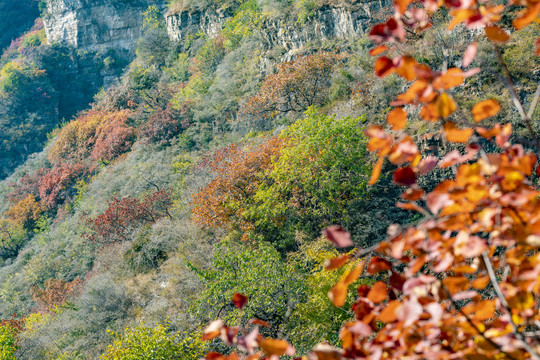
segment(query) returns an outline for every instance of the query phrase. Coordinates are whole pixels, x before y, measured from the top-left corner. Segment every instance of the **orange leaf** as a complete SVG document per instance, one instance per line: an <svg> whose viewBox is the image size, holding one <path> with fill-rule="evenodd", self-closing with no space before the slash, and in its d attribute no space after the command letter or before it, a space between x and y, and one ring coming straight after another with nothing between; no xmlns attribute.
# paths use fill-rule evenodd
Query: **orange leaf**
<svg viewBox="0 0 540 360"><path fill-rule="evenodd" d="M341 281L337 283L331 288L331 289L328 294L328 296L331 301L335 306L340 307L344 306L346 299L348 290L348 286L342 282Z"/></svg>
<svg viewBox="0 0 540 360"><path fill-rule="evenodd" d="M377 59L374 66L376 75L380 77L383 77L392 73L396 70L392 60L387 57L384 56Z"/></svg>
<svg viewBox="0 0 540 360"><path fill-rule="evenodd" d="M438 112L440 117L444 119L451 115L453 113L454 113L457 107L456 104L451 96L446 93L442 93L437 99L436 101Z"/></svg>
<svg viewBox="0 0 540 360"><path fill-rule="evenodd" d="M358 278L362 273L364 265L364 263L362 262L349 272L345 274L347 275L343 278L343 282L347 285L351 284L358 279Z"/></svg>
<svg viewBox="0 0 540 360"><path fill-rule="evenodd" d="M485 28L485 33L488 38L494 42L501 43L507 42L510 38L510 37L504 30L497 26L489 26Z"/></svg>
<svg viewBox="0 0 540 360"><path fill-rule="evenodd" d="M324 264L325 269L327 270L331 270L343 267L348 261L350 258L350 256L346 254L345 255L336 257L332 259L327 259Z"/></svg>
<svg viewBox="0 0 540 360"><path fill-rule="evenodd" d="M369 185L374 185L377 181L380 175L382 168L384 160L381 156L374 167L371 177L369 181Z"/></svg>
<svg viewBox="0 0 540 360"><path fill-rule="evenodd" d="M460 85L463 83L464 78L462 70L456 68L452 68L439 77L433 82L433 86L437 89L442 89L447 90Z"/></svg>
<svg viewBox="0 0 540 360"><path fill-rule="evenodd" d="M421 109L420 114L421 118L427 121L435 122L436 121L440 118L439 116L439 112L435 103L433 102L428 104L427 104Z"/></svg>
<svg viewBox="0 0 540 360"><path fill-rule="evenodd" d="M387 298L388 295L386 286L387 285L382 282L378 281L380 282L375 283L367 295L367 298L373 302L377 304L383 301Z"/></svg>
<svg viewBox="0 0 540 360"><path fill-rule="evenodd" d="M418 64L416 60L413 57L409 56L403 56L400 60L397 66L396 70L398 74L407 80L411 81L415 79L416 77L416 73L415 68Z"/></svg>
<svg viewBox="0 0 540 360"><path fill-rule="evenodd" d="M486 300L478 303L475 307L475 312L474 319L480 321L488 320L489 319L494 317L496 306L495 300Z"/></svg>
<svg viewBox="0 0 540 360"><path fill-rule="evenodd" d="M380 45L370 50L369 54L372 56L376 56L388 50L387 46L383 45Z"/></svg>
<svg viewBox="0 0 540 360"><path fill-rule="evenodd" d="M538 56L540 56L540 38L538 38L535 45L535 54Z"/></svg>
<svg viewBox="0 0 540 360"><path fill-rule="evenodd" d="M442 280L443 284L446 287L452 296L460 292L467 290L469 282L468 278L462 277L448 277Z"/></svg>
<svg viewBox="0 0 540 360"><path fill-rule="evenodd" d="M396 314L396 310L401 306L401 302L398 300L394 300L389 302L386 306L380 313L377 317L377 319L385 323L389 323L395 321L397 318Z"/></svg>
<svg viewBox="0 0 540 360"><path fill-rule="evenodd" d="M395 0L395 7L399 12L400 14L404 14L412 0Z"/></svg>
<svg viewBox="0 0 540 360"><path fill-rule="evenodd" d="M288 351L291 346L287 341L279 339L273 339L267 338L269 339L263 339L258 342L261 349L265 352L267 356L279 356L283 355Z"/></svg>
<svg viewBox="0 0 540 360"><path fill-rule="evenodd" d="M489 100L482 101L473 106L472 112L473 116L475 122L479 122L489 117L496 115L500 111L501 107L498 101L491 99L487 99Z"/></svg>
<svg viewBox="0 0 540 360"><path fill-rule="evenodd" d="M481 290L485 288L490 282L490 280L488 276L483 276L485 277L481 277L474 280L473 281L471 285L474 288L478 290Z"/></svg>
<svg viewBox="0 0 540 360"><path fill-rule="evenodd" d="M458 10L455 10L450 13L453 17L451 21L448 26L448 29L451 30L458 25L473 16L477 14L476 10L470 9L462 9Z"/></svg>
<svg viewBox="0 0 540 360"><path fill-rule="evenodd" d="M514 27L518 30L522 29L523 28L531 23L537 19L540 13L540 2L536 2L536 4L524 10L513 22Z"/></svg>
<svg viewBox="0 0 540 360"><path fill-rule="evenodd" d="M341 360L342 358L341 353L342 355L343 350L340 349L332 346L330 344L324 343L320 343L322 344L317 344L313 349L313 351L317 357L317 360Z"/></svg>
<svg viewBox="0 0 540 360"><path fill-rule="evenodd" d="M447 121L444 125L444 131L446 139L451 142L460 143L466 143L474 132L473 129L468 128L461 130L457 128L453 122Z"/></svg>
<svg viewBox="0 0 540 360"><path fill-rule="evenodd" d="M391 125L393 130L397 131L401 130L406 126L407 122L407 113L403 110L404 109L400 107L395 109L394 109L388 113L387 117L387 121L389 125Z"/></svg>

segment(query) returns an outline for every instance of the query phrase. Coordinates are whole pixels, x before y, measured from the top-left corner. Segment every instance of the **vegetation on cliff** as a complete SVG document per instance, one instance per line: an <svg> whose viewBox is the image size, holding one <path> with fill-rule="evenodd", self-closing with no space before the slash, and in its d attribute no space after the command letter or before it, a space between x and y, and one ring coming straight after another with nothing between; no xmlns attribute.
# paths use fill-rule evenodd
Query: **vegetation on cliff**
<svg viewBox="0 0 540 360"><path fill-rule="evenodd" d="M91 59L63 45L43 45L42 31L36 27L3 53L0 75L1 152L8 157L31 144L33 153L49 138L47 146L13 170L23 158L3 166L8 177L0 183L0 319L0 359L227 359L293 356L328 359L407 356L425 358L450 356L477 359L504 357L518 359L534 358L538 328L538 175L538 119L540 115L536 75L540 69L538 15L534 3L521 3L523 14L512 7L500 22L495 7L476 20L465 10L426 12L414 7L402 18L409 2L398 2L395 18L375 27L370 36L323 39L300 46L289 60L290 50L263 38L268 19L275 15L299 28L321 8L348 5L328 2L251 1L196 3L200 6L227 9L232 13L217 36L194 33L177 43L171 40L157 7L148 7L135 58L117 84L96 94L88 109L94 79L87 71L72 77L71 67ZM467 24L447 27L457 13ZM467 26L490 24L485 34ZM195 4L174 2L171 6L186 9ZM517 103L527 107L524 113L514 109ZM463 6L449 1L449 8Z"/></svg>

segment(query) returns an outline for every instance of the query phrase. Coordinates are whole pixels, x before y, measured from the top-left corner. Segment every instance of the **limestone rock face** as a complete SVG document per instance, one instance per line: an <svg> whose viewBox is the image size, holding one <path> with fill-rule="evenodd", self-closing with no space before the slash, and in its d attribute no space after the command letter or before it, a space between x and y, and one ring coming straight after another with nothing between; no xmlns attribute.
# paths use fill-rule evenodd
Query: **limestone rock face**
<svg viewBox="0 0 540 360"><path fill-rule="evenodd" d="M60 42L70 44L80 50L91 52L96 52L111 49L118 53L129 54L133 52L137 40L140 36L143 18L141 13L151 5L156 5L163 9L165 5L165 0L47 0L47 14L44 19L46 34L49 43Z"/></svg>
<svg viewBox="0 0 540 360"><path fill-rule="evenodd" d="M294 19L286 18L279 18L266 20L261 28L260 34L268 50L280 46L285 50L282 60L286 61L291 59L296 52L311 42L323 40L341 39L361 36L368 31L381 15L381 11L391 4L389 0L353 0L345 6L325 6L317 10L315 14L304 23L299 25ZM232 10L216 10L212 8L190 12L186 11L176 14L167 15L167 30L172 40L181 41L188 36L201 32L210 37L215 37L220 33L226 20L232 16Z"/></svg>
<svg viewBox="0 0 540 360"><path fill-rule="evenodd" d="M375 0L373 1L354 1L348 6L332 7L326 6L318 10L314 16L307 20L304 24L300 24L282 19L278 19L268 20L264 26L267 30L260 33L265 41L268 48L273 48L279 46L285 50L281 60L286 61L290 60L297 52L310 43L317 41L339 39L353 38L358 37L368 32L375 23L380 11L390 4L388 0Z"/></svg>
<svg viewBox="0 0 540 360"><path fill-rule="evenodd" d="M226 20L233 15L231 11L219 9L206 9L192 12L184 11L179 14L171 14L166 17L168 34L171 40L182 41L187 36L201 32L210 37L215 37L220 33Z"/></svg>

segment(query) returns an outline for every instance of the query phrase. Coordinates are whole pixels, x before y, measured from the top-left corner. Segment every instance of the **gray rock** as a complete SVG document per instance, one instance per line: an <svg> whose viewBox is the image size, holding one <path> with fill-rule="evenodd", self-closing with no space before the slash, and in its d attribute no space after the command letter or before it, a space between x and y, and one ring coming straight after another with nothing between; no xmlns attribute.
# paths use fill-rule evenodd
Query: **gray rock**
<svg viewBox="0 0 540 360"><path fill-rule="evenodd" d="M59 42L71 44L81 51L94 52L105 51L111 49L118 53L128 57L133 54L137 40L140 36L143 19L142 12L152 5L158 5L161 9L165 9L165 0L47 0L47 14L44 18L45 29L47 37L49 43Z"/></svg>

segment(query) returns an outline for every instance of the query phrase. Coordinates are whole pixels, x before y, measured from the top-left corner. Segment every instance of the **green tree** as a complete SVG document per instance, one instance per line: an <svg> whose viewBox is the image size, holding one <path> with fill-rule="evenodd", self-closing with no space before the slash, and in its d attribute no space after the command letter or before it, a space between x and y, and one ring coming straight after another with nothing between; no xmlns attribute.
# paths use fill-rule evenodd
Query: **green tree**
<svg viewBox="0 0 540 360"><path fill-rule="evenodd" d="M143 322L135 327L129 327L121 334L115 334L115 339L104 354L99 358L102 360L169 360L176 359L195 360L201 358L204 352L204 345L199 334L184 334L176 333L171 331L169 325L158 324L153 327L149 327Z"/></svg>
<svg viewBox="0 0 540 360"><path fill-rule="evenodd" d="M8 322L0 325L0 360L16 360L15 353L18 347L17 344L17 335L19 330L15 328Z"/></svg>
<svg viewBox="0 0 540 360"><path fill-rule="evenodd" d="M267 175L269 180L261 184L254 198L259 205L251 210L252 219L259 228L265 229L267 234L276 233L278 228L282 234L288 232L288 239L292 239L296 231L302 230L311 235L316 235L325 227L334 223L340 223L345 226L354 223L358 203L367 193L367 178L370 170L369 157L366 152L362 124L366 121L363 117L338 119L317 113L314 108L306 113L306 118L297 122L282 133L282 137L287 139L287 144L281 151L280 157L276 158L272 168Z"/></svg>

